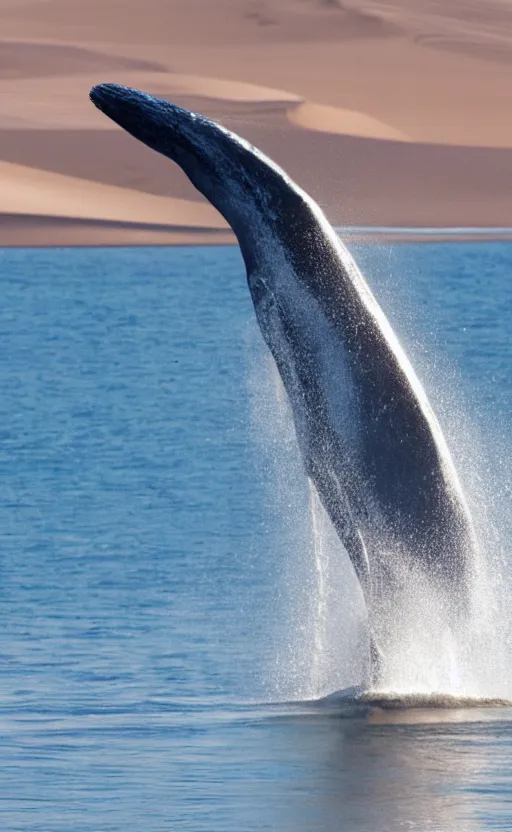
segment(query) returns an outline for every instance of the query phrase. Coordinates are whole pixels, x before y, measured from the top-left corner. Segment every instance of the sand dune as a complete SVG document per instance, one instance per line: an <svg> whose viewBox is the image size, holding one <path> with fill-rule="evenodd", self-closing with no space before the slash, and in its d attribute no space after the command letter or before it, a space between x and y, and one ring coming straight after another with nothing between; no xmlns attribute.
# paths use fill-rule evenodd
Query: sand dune
<svg viewBox="0 0 512 832"><path fill-rule="evenodd" d="M56 40L61 43L142 44L148 53L147 46L163 45L167 48L185 45L194 48L208 46L223 47L234 43L264 45L269 42L323 40L343 40L354 37L382 37L394 32L397 28L383 19L382 15L364 11L355 3L339 3L333 0L200 0L146 0L143 4L138 0L89 0L85 3L74 0L0 0L4 37L15 38Z"/></svg>
<svg viewBox="0 0 512 832"><path fill-rule="evenodd" d="M288 117L291 123L304 128L321 132L399 141L410 141L410 137L404 133L383 122L364 113L308 102L305 102L288 110Z"/></svg>
<svg viewBox="0 0 512 832"><path fill-rule="evenodd" d="M0 212L0 244L5 245L27 245L27 239L34 245L89 245L134 244L138 245L224 243L233 241L233 236L221 217L209 204L197 203L171 197L164 197L10 163L0 162L0 205L9 207Z"/></svg>
<svg viewBox="0 0 512 832"><path fill-rule="evenodd" d="M246 103L255 106L265 104L292 106L303 101L300 97L290 92L235 81L167 72L136 71L127 69L106 75L97 70L63 76L57 80L53 76L3 79L0 74L0 122L3 129L14 127L28 129L80 129L119 130L117 126L90 104L88 97L89 90L101 78L119 78L124 85L146 90L157 96L190 103L194 99L211 99L228 104Z"/></svg>
<svg viewBox="0 0 512 832"><path fill-rule="evenodd" d="M135 222L186 227L191 226L210 229L225 228L223 218L208 204L190 202L185 200L153 195L114 186L97 183L78 178L0 161L0 203L9 207L9 213L15 215L35 215L71 218L85 220L100 220L116 222Z"/></svg>
<svg viewBox="0 0 512 832"><path fill-rule="evenodd" d="M223 221L196 193L176 167L134 142L94 109L88 101L88 88L102 79L142 88L217 118L273 155L320 203L334 222L358 224L512 225L512 119L508 105L512 83L512 5L497 1L373 0L214 0L122 0L0 0L0 244L53 240L73 243L181 240L188 234L226 240Z"/></svg>
<svg viewBox="0 0 512 832"><path fill-rule="evenodd" d="M33 215L0 213L1 242L3 246L24 247L111 246L209 245L232 244L236 241L231 231L190 226L186 227L138 222L128 222L86 219L37 214ZM366 232L362 237L367 240Z"/></svg>

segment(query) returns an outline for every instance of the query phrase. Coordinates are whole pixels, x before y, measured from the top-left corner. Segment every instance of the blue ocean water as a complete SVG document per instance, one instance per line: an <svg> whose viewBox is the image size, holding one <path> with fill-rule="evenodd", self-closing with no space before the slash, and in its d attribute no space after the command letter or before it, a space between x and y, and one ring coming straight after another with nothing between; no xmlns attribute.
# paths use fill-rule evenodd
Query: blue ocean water
<svg viewBox="0 0 512 832"><path fill-rule="evenodd" d="M290 491L269 462L278 452L282 419L257 331L240 255L235 248L176 248L172 249L0 250L1 307L0 312L0 445L2 480L0 555L0 827L11 832L162 832L166 830L306 830L367 832L512 829L512 709L479 708L419 713L353 712L340 707L281 702L304 698L311 656L303 645L315 640L301 617L301 586L318 591L303 572L308 550L294 560L299 543L293 536L296 483ZM512 245L507 243L451 243L353 247L371 285L413 361L436 408L474 503L485 503L497 584L506 584L509 535L512 360ZM354 636L340 609L335 634L341 646ZM332 677L356 685L358 666L340 674L319 679L323 693ZM506 668L492 692L510 698Z"/></svg>

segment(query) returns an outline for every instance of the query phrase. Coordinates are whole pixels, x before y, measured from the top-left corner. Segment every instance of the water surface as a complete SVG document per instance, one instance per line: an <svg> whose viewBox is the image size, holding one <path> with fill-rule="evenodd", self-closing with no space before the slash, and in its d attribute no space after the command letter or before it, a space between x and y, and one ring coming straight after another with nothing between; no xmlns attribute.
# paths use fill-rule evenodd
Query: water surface
<svg viewBox="0 0 512 832"><path fill-rule="evenodd" d="M10 832L160 832L173 829L386 832L394 831L512 829L512 710L483 708L390 713L377 708L351 710L342 704L284 704L358 683L360 606L349 573L332 559L332 584L346 594L321 599L307 528L310 518L296 507L308 495L259 338L239 253L233 248L6 250L0 251L1 305L0 424L2 487L2 531L0 547L0 825ZM373 288L405 345L437 409L473 503L478 503L489 532L488 554L500 584L507 585L512 349L512 244L479 242L362 247L356 250ZM507 652L492 664L488 689L510 698ZM498 604L504 642L508 625ZM293 481L282 468L293 458Z"/></svg>

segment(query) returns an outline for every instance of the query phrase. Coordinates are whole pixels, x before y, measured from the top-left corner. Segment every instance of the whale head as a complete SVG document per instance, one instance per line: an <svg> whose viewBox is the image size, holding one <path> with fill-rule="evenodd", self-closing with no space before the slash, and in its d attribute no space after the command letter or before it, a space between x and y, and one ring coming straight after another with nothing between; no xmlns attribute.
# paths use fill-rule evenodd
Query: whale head
<svg viewBox="0 0 512 832"><path fill-rule="evenodd" d="M280 168L248 142L211 120L168 101L157 98L137 90L111 83L105 83L94 87L89 94L95 106L134 137L179 165L194 185L219 211L231 226L239 241L248 271L253 268L255 256L270 227L278 234L280 226L290 227L290 217L307 209L307 197L287 176Z"/></svg>

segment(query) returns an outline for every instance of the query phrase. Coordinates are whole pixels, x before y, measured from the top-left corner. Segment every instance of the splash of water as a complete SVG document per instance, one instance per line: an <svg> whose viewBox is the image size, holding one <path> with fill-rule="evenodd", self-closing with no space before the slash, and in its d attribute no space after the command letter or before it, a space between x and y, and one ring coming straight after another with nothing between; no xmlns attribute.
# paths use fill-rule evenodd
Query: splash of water
<svg viewBox="0 0 512 832"><path fill-rule="evenodd" d="M251 404L254 444L261 475L268 487L267 509L272 529L274 560L278 574L273 595L269 604L275 630L270 634L274 643L273 656L268 673L268 697L274 701L312 700L357 683L365 673L367 648L366 615L361 590L347 555L320 501L313 484L305 476L286 394L274 363L254 325L249 329L246 348L248 389Z"/></svg>
<svg viewBox="0 0 512 832"><path fill-rule="evenodd" d="M314 557L316 585L315 589L316 603L314 631L315 641L311 679L312 687L316 690L321 689L322 683L322 675L328 649L327 633L328 613L328 600L327 595L329 564L328 553L326 549L326 536L323 526L325 515L322 511L322 507L317 493L312 482L308 480L309 492L309 506L311 522L312 545Z"/></svg>
<svg viewBox="0 0 512 832"><path fill-rule="evenodd" d="M278 592L280 615L275 620L275 659L270 674L269 695L274 699L313 699L365 682L368 650L365 610L361 592L348 557L333 528L313 485L306 478L297 446L290 409L277 369L253 326L248 345L248 377L255 437L275 512L276 553L283 563ZM464 416L466 444L454 441L454 431L446 431L475 524L480 551L474 580L472 614L454 628L450 599L441 598L436 588L403 558L397 565L397 591L380 612L379 629L385 636L386 674L379 687L380 694L436 696L445 694L459 699L512 699L512 687L509 669L512 642L507 598L509 585L504 564L506 546L490 509L487 491L489 478L481 475L475 449L479 443ZM441 397L434 402L444 428L450 421L451 397Z"/></svg>

